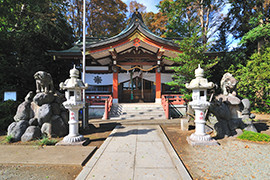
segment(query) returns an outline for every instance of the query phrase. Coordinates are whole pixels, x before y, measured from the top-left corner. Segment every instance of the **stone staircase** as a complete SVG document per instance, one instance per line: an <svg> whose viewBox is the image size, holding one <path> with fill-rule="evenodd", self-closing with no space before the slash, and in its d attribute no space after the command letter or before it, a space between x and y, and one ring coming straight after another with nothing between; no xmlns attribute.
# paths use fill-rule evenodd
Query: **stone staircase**
<svg viewBox="0 0 270 180"><path fill-rule="evenodd" d="M149 120L162 119L166 119L165 114L163 108L161 104L151 103L129 103L127 104L113 104L113 105L110 112L109 117L110 120Z"/></svg>

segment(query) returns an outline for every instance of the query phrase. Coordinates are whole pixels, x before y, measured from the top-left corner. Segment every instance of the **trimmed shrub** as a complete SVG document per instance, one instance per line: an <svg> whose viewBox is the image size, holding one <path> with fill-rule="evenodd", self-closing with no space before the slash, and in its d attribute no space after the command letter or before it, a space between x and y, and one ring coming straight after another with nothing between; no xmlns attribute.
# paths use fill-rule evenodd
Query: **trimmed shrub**
<svg viewBox="0 0 270 180"><path fill-rule="evenodd" d="M14 121L13 118L16 113L17 107L19 104L20 103L11 100L7 100L9 101L0 102L0 131L2 132L6 132L9 125Z"/></svg>

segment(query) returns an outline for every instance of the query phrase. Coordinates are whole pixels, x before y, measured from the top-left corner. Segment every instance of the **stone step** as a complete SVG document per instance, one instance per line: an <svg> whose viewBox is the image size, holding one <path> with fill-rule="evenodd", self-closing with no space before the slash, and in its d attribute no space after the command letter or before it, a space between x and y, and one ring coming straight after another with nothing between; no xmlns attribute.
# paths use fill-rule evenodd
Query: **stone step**
<svg viewBox="0 0 270 180"><path fill-rule="evenodd" d="M115 108L117 107L112 107L112 110L116 110L114 109L125 111L123 110L130 111L145 110L163 110L163 107L124 107L120 108L122 107L119 107Z"/></svg>
<svg viewBox="0 0 270 180"><path fill-rule="evenodd" d="M145 116L152 115L164 115L164 112L160 111L136 111L138 112L134 111L126 111L128 112L124 111L126 112L116 113L110 113L110 116L114 116L125 115L147 115Z"/></svg>
<svg viewBox="0 0 270 180"><path fill-rule="evenodd" d="M128 115L127 116L121 115L123 116L114 117L110 117L110 120L123 120L127 119L134 120L143 120L141 119L145 120L149 120L160 119L166 119L166 117L162 115L156 115L148 116L144 116Z"/></svg>
<svg viewBox="0 0 270 180"><path fill-rule="evenodd" d="M131 119L133 120L138 119L136 120L144 119L148 120L155 119L166 119L164 111L161 105L162 104L147 103L149 104L114 104L112 107L109 115L110 119L114 120L118 120Z"/></svg>

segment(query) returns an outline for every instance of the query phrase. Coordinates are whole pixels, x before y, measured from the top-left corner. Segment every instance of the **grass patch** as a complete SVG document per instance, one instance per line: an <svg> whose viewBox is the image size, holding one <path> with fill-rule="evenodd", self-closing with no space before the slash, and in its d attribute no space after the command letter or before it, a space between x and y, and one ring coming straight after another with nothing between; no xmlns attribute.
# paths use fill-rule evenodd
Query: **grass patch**
<svg viewBox="0 0 270 180"><path fill-rule="evenodd" d="M237 137L238 138L242 140L247 140L257 142L270 142L270 136L266 134L251 132L253 131L244 131L243 134Z"/></svg>
<svg viewBox="0 0 270 180"><path fill-rule="evenodd" d="M52 139L47 138L49 137L44 137L40 140L39 140L37 144L40 146L49 145L47 146L51 145L54 145L59 141Z"/></svg>
<svg viewBox="0 0 270 180"><path fill-rule="evenodd" d="M13 139L13 136L9 135L5 137L5 142L8 143L12 143Z"/></svg>

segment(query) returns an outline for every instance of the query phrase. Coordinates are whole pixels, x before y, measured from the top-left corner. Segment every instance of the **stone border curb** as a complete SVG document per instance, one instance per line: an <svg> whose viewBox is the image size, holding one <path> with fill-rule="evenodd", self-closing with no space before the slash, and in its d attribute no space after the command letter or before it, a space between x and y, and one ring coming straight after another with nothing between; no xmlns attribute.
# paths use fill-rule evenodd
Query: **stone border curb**
<svg viewBox="0 0 270 180"><path fill-rule="evenodd" d="M110 134L108 137L96 152L80 173L76 178L76 180L85 180L90 173L93 168L105 150L112 139L114 137L110 136L115 133L116 133L117 129L118 129L122 126L121 125L117 125L114 129Z"/></svg>
<svg viewBox="0 0 270 180"><path fill-rule="evenodd" d="M161 127L159 126L158 132L159 130L160 132L160 136L164 144L167 151L170 155L175 166L183 180L191 180L193 179L186 168L182 161L175 151L168 139Z"/></svg>

